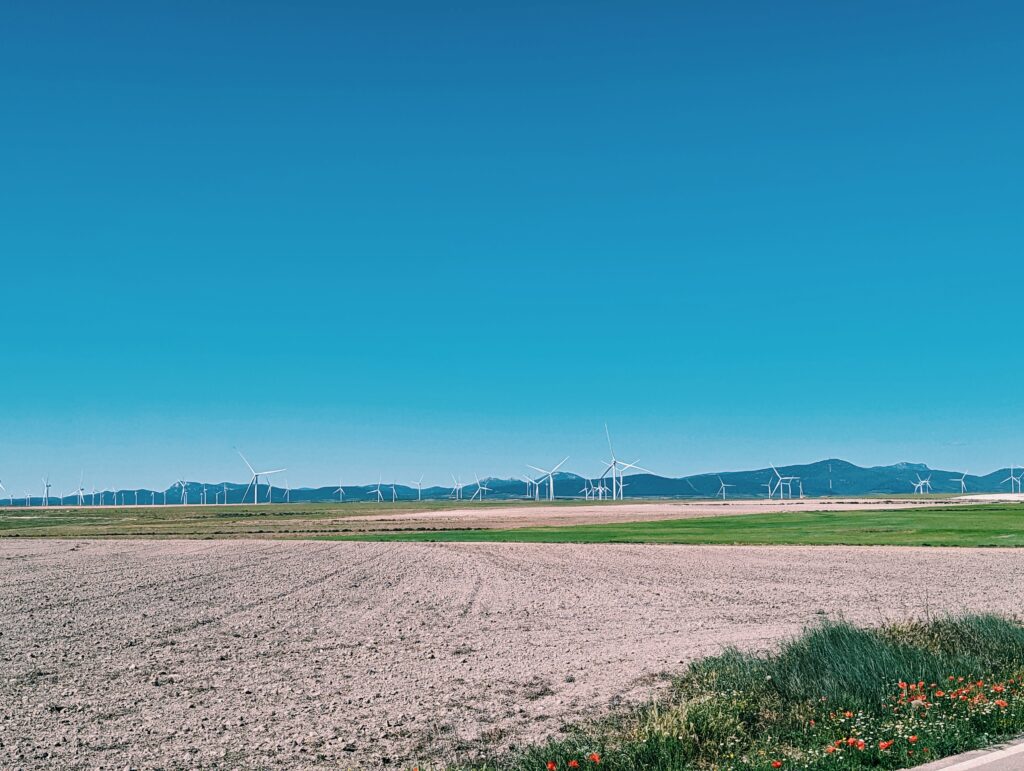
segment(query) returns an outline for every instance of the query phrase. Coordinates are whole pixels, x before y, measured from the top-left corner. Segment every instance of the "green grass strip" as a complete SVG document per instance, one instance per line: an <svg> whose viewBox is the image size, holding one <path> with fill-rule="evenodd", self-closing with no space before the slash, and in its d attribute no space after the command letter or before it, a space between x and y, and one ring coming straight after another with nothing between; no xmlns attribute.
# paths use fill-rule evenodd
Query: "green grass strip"
<svg viewBox="0 0 1024 771"><path fill-rule="evenodd" d="M369 532L324 537L331 540L450 542L712 544L873 545L936 546L1024 546L1024 507L1013 503L879 511L789 512L623 523L520 528L495 530L423 530L399 532Z"/></svg>

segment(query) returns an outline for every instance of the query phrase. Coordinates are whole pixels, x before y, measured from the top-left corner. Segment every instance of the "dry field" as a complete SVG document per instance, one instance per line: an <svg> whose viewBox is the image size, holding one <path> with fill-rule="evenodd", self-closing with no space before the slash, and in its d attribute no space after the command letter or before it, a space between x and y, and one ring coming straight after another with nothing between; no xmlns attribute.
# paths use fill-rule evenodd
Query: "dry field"
<svg viewBox="0 0 1024 771"><path fill-rule="evenodd" d="M390 511L347 517L343 522L352 531L422 528L440 529L481 528L488 529L652 521L797 511L871 511L909 509L946 504L945 500L927 499L889 499L851 498L847 499L812 499L711 501L707 500L687 501L632 502L562 505L493 503L428 511Z"/></svg>
<svg viewBox="0 0 1024 771"><path fill-rule="evenodd" d="M1018 611L1024 588L1024 551L959 549L334 543L275 541L89 541L20 539L0 542L0 768L303 768L396 767L444 759L483 745L502 746L556 732L563 720L599 712L619 700L643 700L658 687L660 673L728 644L762 649L826 613L870 623L931 611Z"/></svg>
<svg viewBox="0 0 1024 771"><path fill-rule="evenodd" d="M234 504L225 506L61 507L0 507L0 537L289 537L393 531L481 528L487 529L653 521L761 513L813 511L872 511L955 505L950 498L883 498L707 501L701 500L605 502L559 501L554 503L525 501L489 501L482 503L445 501L365 503Z"/></svg>

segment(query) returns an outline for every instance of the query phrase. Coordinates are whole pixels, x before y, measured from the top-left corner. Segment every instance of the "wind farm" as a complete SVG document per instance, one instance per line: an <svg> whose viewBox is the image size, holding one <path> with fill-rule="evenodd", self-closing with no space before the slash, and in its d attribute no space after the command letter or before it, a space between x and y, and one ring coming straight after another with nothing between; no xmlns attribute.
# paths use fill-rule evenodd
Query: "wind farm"
<svg viewBox="0 0 1024 771"><path fill-rule="evenodd" d="M3 16L2 328L0 406L0 770L267 771L1001 771L1024 766L1024 428L1020 419L1020 291L1024 285L1020 73L1021 3L588 3L14 3Z"/></svg>

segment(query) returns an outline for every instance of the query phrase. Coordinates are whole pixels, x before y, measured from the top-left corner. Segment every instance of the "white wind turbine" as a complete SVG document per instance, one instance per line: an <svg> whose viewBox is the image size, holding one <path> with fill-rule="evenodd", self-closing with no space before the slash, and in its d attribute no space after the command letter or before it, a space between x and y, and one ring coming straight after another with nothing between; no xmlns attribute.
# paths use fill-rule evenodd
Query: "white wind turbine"
<svg viewBox="0 0 1024 771"><path fill-rule="evenodd" d="M726 492L727 488L736 486L732 484L726 484L719 475L720 487L717 496L721 496L722 500L726 500Z"/></svg>
<svg viewBox="0 0 1024 771"><path fill-rule="evenodd" d="M785 499L788 492L788 497L792 499L792 481L798 481L799 477L789 476L783 476L776 468L773 464L769 464L777 478L774 488L780 495L780 499Z"/></svg>
<svg viewBox="0 0 1024 771"><path fill-rule="evenodd" d="M1024 478L1024 471L1022 474L1015 476L1014 471L1015 466L1012 463L1009 469L1009 475L1007 479L1002 480L1002 483L1010 482L1011 489L1009 493L1014 494L1014 487L1016 484L1016 492L1021 494L1021 483Z"/></svg>
<svg viewBox="0 0 1024 771"><path fill-rule="evenodd" d="M479 497L479 501L483 501L485 492L492 490L487 487L485 483L481 483L478 477L475 476L476 482L476 488L470 500L475 500Z"/></svg>
<svg viewBox="0 0 1024 771"><path fill-rule="evenodd" d="M343 503L345 493L344 489L340 481L338 488L334 492L339 496L338 501Z"/></svg>
<svg viewBox="0 0 1024 771"><path fill-rule="evenodd" d="M253 504L258 503L258 495L259 479L261 476L266 478L273 474L280 473L288 470L284 468L266 471L261 471L257 472L248 461L238 448L235 448L238 453L252 474L252 477L242 497L241 502L244 502L250 488L253 488L254 493Z"/></svg>
<svg viewBox="0 0 1024 771"><path fill-rule="evenodd" d="M44 486L44 492L42 502L43 507L47 507L49 504L49 493L51 486L48 476L41 478Z"/></svg>
<svg viewBox="0 0 1024 771"><path fill-rule="evenodd" d="M188 501L188 483L183 478L176 483L181 486L181 504L187 505ZM116 503L116 492L115 494L115 505Z"/></svg>
<svg viewBox="0 0 1024 771"><path fill-rule="evenodd" d="M424 477L422 474L417 483L417 501L422 501L422 482Z"/></svg>
<svg viewBox="0 0 1024 771"><path fill-rule="evenodd" d="M914 484L914 490L915 494L924 494L926 487L928 492L931 492L931 488L930 475L923 480L918 472L917 476L917 480Z"/></svg>
<svg viewBox="0 0 1024 771"><path fill-rule="evenodd" d="M568 460L568 456L567 456L549 471L532 465L527 464L529 469L530 468L538 472L543 476L546 476L548 481L548 500L553 501L555 497L554 494L554 473ZM535 486L537 483L535 480Z"/></svg>
<svg viewBox="0 0 1024 771"><path fill-rule="evenodd" d="M376 496L377 502L380 503L384 501L383 496L381 490L381 481L379 480L375 490L371 491L367 494L371 496Z"/></svg>
<svg viewBox="0 0 1024 771"><path fill-rule="evenodd" d="M395 503L397 500L397 495L396 484L397 483L393 482L390 487L391 487L391 491L392 503Z"/></svg>
<svg viewBox="0 0 1024 771"><path fill-rule="evenodd" d="M463 485L460 480L452 473L453 487L449 497L456 500L461 500L462 498Z"/></svg>
<svg viewBox="0 0 1024 771"><path fill-rule="evenodd" d="M528 477L522 477L521 480L525 483L526 487L526 498L529 499L534 497L533 490L534 481Z"/></svg>
<svg viewBox="0 0 1024 771"><path fill-rule="evenodd" d="M287 478L285 478L284 497L284 502L290 503L290 487Z"/></svg>
<svg viewBox="0 0 1024 771"><path fill-rule="evenodd" d="M74 491L77 496L77 505L80 507L84 506L84 499L85 489L83 484L84 478L84 470L80 475L80 481L78 489Z"/></svg>
<svg viewBox="0 0 1024 771"><path fill-rule="evenodd" d="M590 479L584 479L584 488L579 491L579 494L583 494L586 500L591 500L595 493L595 489Z"/></svg>
<svg viewBox="0 0 1024 771"><path fill-rule="evenodd" d="M960 479L955 479L952 481L960 483L961 488L961 494L966 494L966 472L963 472Z"/></svg>

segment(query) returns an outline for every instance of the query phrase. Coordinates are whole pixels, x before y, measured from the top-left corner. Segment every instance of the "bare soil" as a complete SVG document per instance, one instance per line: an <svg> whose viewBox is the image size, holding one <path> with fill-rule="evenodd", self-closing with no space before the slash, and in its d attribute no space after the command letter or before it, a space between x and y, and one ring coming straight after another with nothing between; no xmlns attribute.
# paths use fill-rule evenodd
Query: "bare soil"
<svg viewBox="0 0 1024 771"><path fill-rule="evenodd" d="M707 501L672 501L577 504L572 506L556 505L519 504L505 505L494 503L431 511L395 511L347 517L334 523L355 531L421 528L441 529L474 528L491 529L588 524L601 524L802 511L864 511L893 510L940 505L946 502L932 499L884 499L852 498L843 500L821 499Z"/></svg>
<svg viewBox="0 0 1024 771"><path fill-rule="evenodd" d="M662 674L729 644L761 650L826 615L869 623L947 611L1018 611L1024 589L1024 551L861 547L766 547L340 543L230 540L91 541L19 539L0 543L0 768L396 768L442 761L486 747L503 747L556 733L564 721L597 714L619 702L648 699L663 684Z"/></svg>

